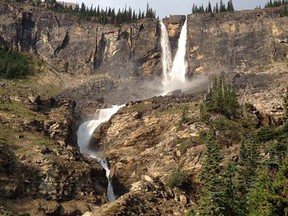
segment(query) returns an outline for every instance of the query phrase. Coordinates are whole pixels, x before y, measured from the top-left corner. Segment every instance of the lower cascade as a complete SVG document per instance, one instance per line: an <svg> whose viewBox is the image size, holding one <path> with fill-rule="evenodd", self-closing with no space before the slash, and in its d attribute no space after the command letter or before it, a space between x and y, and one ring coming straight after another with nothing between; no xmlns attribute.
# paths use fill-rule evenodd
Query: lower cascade
<svg viewBox="0 0 288 216"><path fill-rule="evenodd" d="M87 121L81 124L77 132L77 143L80 149L80 152L84 155L97 159L97 160L106 172L106 176L108 181L107 194L107 195L109 202L113 201L116 199L112 185L109 177L110 175L110 171L106 158L101 158L98 154L98 152L93 151L89 148L89 144L91 140L93 132L103 123L107 122L120 108L124 107L124 105L113 105L112 108L100 109L96 111L96 115L94 120Z"/></svg>

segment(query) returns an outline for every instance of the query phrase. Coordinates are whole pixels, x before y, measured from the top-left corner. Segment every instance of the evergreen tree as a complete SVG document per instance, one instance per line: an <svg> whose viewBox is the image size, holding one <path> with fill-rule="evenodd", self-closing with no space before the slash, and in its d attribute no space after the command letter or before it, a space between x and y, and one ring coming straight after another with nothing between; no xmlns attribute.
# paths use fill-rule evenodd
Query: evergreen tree
<svg viewBox="0 0 288 216"><path fill-rule="evenodd" d="M215 13L219 13L219 6L217 1L215 8Z"/></svg>
<svg viewBox="0 0 288 216"><path fill-rule="evenodd" d="M206 96L206 98L201 106L201 115L205 116L208 113L219 113L226 116L226 117L230 119L235 118L238 116L238 110L240 106L237 99L237 96L231 85L229 85L227 79L223 76L225 75L221 75L219 78L215 77L209 92Z"/></svg>
<svg viewBox="0 0 288 216"><path fill-rule="evenodd" d="M253 183L255 179L256 174L255 171L257 167L259 155L258 147L254 140L252 139L247 139L241 142L240 151L239 165L240 165L239 169L240 177L240 191L243 196L247 196L246 195Z"/></svg>
<svg viewBox="0 0 288 216"><path fill-rule="evenodd" d="M239 182L237 182L237 178L236 176L237 172L235 164L230 163L225 167L225 171L223 175L223 181L224 197L224 201L223 205L225 210L224 215L231 216L236 216L245 215L245 210L244 212L243 206L241 202L241 198L239 192Z"/></svg>
<svg viewBox="0 0 288 216"><path fill-rule="evenodd" d="M195 212L200 215L205 215L209 216L214 215L222 215L224 210L224 203L223 199L224 195L221 185L222 183L220 173L221 169L220 168L220 163L222 159L220 153L220 149L215 143L213 137L209 134L205 134L205 142L207 149L205 155L205 160L203 161L203 165L201 171L201 177L200 175L202 185L201 188L201 195L200 199L199 204Z"/></svg>
<svg viewBox="0 0 288 216"><path fill-rule="evenodd" d="M220 0L220 12L226 12L227 11L226 8L225 4L221 1L223 0Z"/></svg>
<svg viewBox="0 0 288 216"><path fill-rule="evenodd" d="M288 155L283 163L280 169L275 176L270 174L267 170L261 171L255 185L249 194L248 201L249 199L249 215L253 216L260 215L274 216L275 215L288 215L288 192L287 188L288 170Z"/></svg>
<svg viewBox="0 0 288 216"><path fill-rule="evenodd" d="M234 12L234 8L232 0L229 0L227 6L227 11L230 12Z"/></svg>
<svg viewBox="0 0 288 216"><path fill-rule="evenodd" d="M212 9L210 1L209 0L207 12L210 13L212 13Z"/></svg>

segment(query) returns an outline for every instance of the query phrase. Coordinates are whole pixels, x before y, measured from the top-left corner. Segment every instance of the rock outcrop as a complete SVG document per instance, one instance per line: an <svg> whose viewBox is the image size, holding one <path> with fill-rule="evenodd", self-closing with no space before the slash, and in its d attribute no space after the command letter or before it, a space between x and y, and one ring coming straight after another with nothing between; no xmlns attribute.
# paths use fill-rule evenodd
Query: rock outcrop
<svg viewBox="0 0 288 216"><path fill-rule="evenodd" d="M96 161L83 157L75 147L75 134L72 129L75 121L75 115L74 111L75 105L74 101L68 101L51 98L43 99L38 95L32 93L30 89L26 89L21 86L16 86L11 82L1 82L0 103L0 214L3 215L10 213L16 215L27 213L31 215L79 215L92 210L95 205L99 205L107 202L106 193L106 187L108 183L103 169Z"/></svg>

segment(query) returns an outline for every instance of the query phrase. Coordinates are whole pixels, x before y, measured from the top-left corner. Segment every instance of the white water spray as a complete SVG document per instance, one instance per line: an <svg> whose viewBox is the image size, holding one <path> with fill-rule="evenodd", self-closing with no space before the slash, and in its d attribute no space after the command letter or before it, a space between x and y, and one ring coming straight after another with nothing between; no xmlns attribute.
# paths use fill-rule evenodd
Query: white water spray
<svg viewBox="0 0 288 216"><path fill-rule="evenodd" d="M81 124L77 132L77 143L80 149L80 152L85 155L89 156L96 159L106 171L106 176L108 181L107 194L108 199L110 202L115 200L116 199L111 182L109 178L110 174L110 170L108 166L107 160L105 158L103 159L98 156L97 152L92 151L89 147L89 144L91 140L93 132L103 123L109 121L109 120L120 108L124 106L125 105L116 106L116 105L111 108L101 109L96 111L97 115L96 119L94 120L88 121Z"/></svg>
<svg viewBox="0 0 288 216"><path fill-rule="evenodd" d="M170 48L169 39L166 27L161 20L161 41L162 55L163 77L162 83L163 87L164 95L171 91L183 88L183 84L187 83L186 77L187 67L187 63L185 59L186 53L187 30L187 17L181 30L180 36L178 40L178 48L172 64L171 63L171 52Z"/></svg>

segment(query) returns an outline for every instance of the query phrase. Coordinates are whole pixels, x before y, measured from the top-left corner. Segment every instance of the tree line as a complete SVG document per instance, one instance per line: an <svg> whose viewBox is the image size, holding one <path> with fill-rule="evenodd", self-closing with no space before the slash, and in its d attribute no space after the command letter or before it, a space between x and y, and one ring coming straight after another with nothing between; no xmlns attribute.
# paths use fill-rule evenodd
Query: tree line
<svg viewBox="0 0 288 216"><path fill-rule="evenodd" d="M92 4L90 7L84 4L83 2L80 6L77 2L75 5L66 6L60 3L55 0L46 0L43 4L40 0L33 1L35 6L40 6L44 4L53 10L58 12L71 14L77 16L80 20L91 21L97 22L103 24L118 24L134 22L140 19L147 18L156 18L156 12L148 4L145 11L138 10L140 11L131 10L133 9L130 7L116 10L115 8L107 7L104 9L99 6L95 7Z"/></svg>
<svg viewBox="0 0 288 216"><path fill-rule="evenodd" d="M275 0L273 1L272 0L268 1L265 5L265 8L269 8L278 7L282 6L280 13L280 15L281 17L286 16L288 16L288 11L287 6L288 0Z"/></svg>
<svg viewBox="0 0 288 216"><path fill-rule="evenodd" d="M269 1L265 4L265 8L274 7L278 7L284 5L286 5L288 2L287 0L272 0L274 1L271 0Z"/></svg>
<svg viewBox="0 0 288 216"><path fill-rule="evenodd" d="M210 1L209 1L208 5L204 8L203 4L199 6L198 6L195 4L193 4L192 9L192 13L216 13L229 12L233 12L234 10L234 8L232 0L229 0L226 7L222 0L220 0L220 4L217 2L215 6L212 8Z"/></svg>

